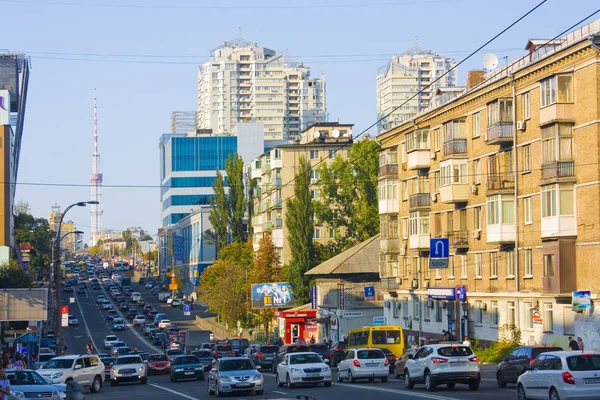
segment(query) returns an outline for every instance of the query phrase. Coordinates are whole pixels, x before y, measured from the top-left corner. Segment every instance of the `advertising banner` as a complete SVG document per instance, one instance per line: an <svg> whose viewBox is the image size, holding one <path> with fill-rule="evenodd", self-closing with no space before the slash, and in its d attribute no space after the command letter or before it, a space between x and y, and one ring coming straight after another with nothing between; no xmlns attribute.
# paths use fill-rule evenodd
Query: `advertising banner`
<svg viewBox="0 0 600 400"><path fill-rule="evenodd" d="M572 307L573 311L581 311L586 310L591 308L592 301L591 300L591 295L590 291L576 291L572 293Z"/></svg>
<svg viewBox="0 0 600 400"><path fill-rule="evenodd" d="M271 283L253 284L251 290L252 304L252 308L280 308L291 307L293 306L292 301L293 299L289 283L285 282L280 282L278 283Z"/></svg>

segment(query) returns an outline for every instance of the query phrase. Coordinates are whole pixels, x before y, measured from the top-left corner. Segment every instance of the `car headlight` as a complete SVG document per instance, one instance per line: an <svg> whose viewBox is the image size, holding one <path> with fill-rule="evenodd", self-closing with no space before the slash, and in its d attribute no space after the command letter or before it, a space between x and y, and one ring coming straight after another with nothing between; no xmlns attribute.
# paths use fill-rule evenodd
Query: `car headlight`
<svg viewBox="0 0 600 400"><path fill-rule="evenodd" d="M139 366L138 371L144 371L144 367L142 367L144 366L140 367Z"/></svg>
<svg viewBox="0 0 600 400"><path fill-rule="evenodd" d="M291 368L291 372L294 373L301 373L302 371L301 369L295 368Z"/></svg>
<svg viewBox="0 0 600 400"><path fill-rule="evenodd" d="M223 376L218 378L222 381L231 381L231 377L227 376Z"/></svg>
<svg viewBox="0 0 600 400"><path fill-rule="evenodd" d="M203 370L203 368L201 367L196 367L193 369L198 370Z"/></svg>
<svg viewBox="0 0 600 400"><path fill-rule="evenodd" d="M260 374L255 375L252 379L255 380L260 380L262 379L262 375Z"/></svg>
<svg viewBox="0 0 600 400"><path fill-rule="evenodd" d="M51 379L56 379L60 378L63 374L63 372L58 372L54 374L51 377Z"/></svg>
<svg viewBox="0 0 600 400"><path fill-rule="evenodd" d="M11 389L10 394L18 398L25 398L25 396L23 392L21 391L12 390Z"/></svg>
<svg viewBox="0 0 600 400"><path fill-rule="evenodd" d="M178 372L183 372L183 369L181 368L176 368L175 371Z"/></svg>
<svg viewBox="0 0 600 400"><path fill-rule="evenodd" d="M320 370L323 372L327 372L329 371L329 367L327 366L324 367Z"/></svg>

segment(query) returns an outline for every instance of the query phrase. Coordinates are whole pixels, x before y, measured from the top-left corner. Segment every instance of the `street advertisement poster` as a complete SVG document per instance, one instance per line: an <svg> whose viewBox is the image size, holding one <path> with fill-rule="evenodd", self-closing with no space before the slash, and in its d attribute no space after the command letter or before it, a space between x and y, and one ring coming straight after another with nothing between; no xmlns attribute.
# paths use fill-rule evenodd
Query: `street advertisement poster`
<svg viewBox="0 0 600 400"><path fill-rule="evenodd" d="M590 291L576 291L572 293L572 311L581 311L586 310L591 308L591 295Z"/></svg>
<svg viewBox="0 0 600 400"><path fill-rule="evenodd" d="M293 307L292 300L293 299L289 283L285 282L281 282L277 283L269 283L253 284L251 289L252 293L252 308L258 309L261 308L278 308Z"/></svg>

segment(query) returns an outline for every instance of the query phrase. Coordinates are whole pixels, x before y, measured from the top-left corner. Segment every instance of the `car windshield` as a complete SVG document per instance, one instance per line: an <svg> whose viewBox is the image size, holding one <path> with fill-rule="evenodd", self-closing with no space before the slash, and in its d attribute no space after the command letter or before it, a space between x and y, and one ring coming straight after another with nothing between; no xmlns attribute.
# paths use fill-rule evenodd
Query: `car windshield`
<svg viewBox="0 0 600 400"><path fill-rule="evenodd" d="M120 354L123 354L131 352L131 349L129 347L125 346L123 347L121 347L117 348L117 352Z"/></svg>
<svg viewBox="0 0 600 400"><path fill-rule="evenodd" d="M113 323L117 324L121 323L122 324L124 322L123 319L119 318L115 318L113 321Z"/></svg>
<svg viewBox="0 0 600 400"><path fill-rule="evenodd" d="M198 357L211 357L210 351L206 350L199 350L201 351L196 351L192 352L192 354Z"/></svg>
<svg viewBox="0 0 600 400"><path fill-rule="evenodd" d="M40 362L45 362L57 356L54 354L40 354L38 357Z"/></svg>
<svg viewBox="0 0 600 400"><path fill-rule="evenodd" d="M318 344L314 345L309 345L310 351L315 352L321 354L327 353L328 352L328 348L326 345L322 344Z"/></svg>
<svg viewBox="0 0 600 400"><path fill-rule="evenodd" d="M574 371L595 371L600 370L600 355L594 354L583 354L581 355L567 357L567 363L569 370Z"/></svg>
<svg viewBox="0 0 600 400"><path fill-rule="evenodd" d="M186 354L181 350L167 350L167 354L171 356L180 355Z"/></svg>
<svg viewBox="0 0 600 400"><path fill-rule="evenodd" d="M219 370L224 372L229 371L251 370L256 369L252 363L249 359L235 359L233 360L222 360L219 365Z"/></svg>
<svg viewBox="0 0 600 400"><path fill-rule="evenodd" d="M232 346L228 345L220 345L216 347L217 352L218 351L231 351L233 350Z"/></svg>
<svg viewBox="0 0 600 400"><path fill-rule="evenodd" d="M114 363L115 365L134 364L140 364L143 362L140 356L126 356L124 357L120 357L116 359Z"/></svg>
<svg viewBox="0 0 600 400"><path fill-rule="evenodd" d="M302 354L298 355L295 355L290 357L290 365L306 364L317 363L322 363L322 361L318 355L314 354Z"/></svg>
<svg viewBox="0 0 600 400"><path fill-rule="evenodd" d="M453 346L449 347L442 347L437 350L438 354L442 356L449 357L454 357L469 356L473 354L473 353L470 347L464 346Z"/></svg>
<svg viewBox="0 0 600 400"><path fill-rule="evenodd" d="M232 346L235 347L249 347L249 343L248 339L230 339L229 341Z"/></svg>
<svg viewBox="0 0 600 400"><path fill-rule="evenodd" d="M182 356L175 358L174 363L175 364L196 364L200 363L200 361L197 356L192 355L190 356Z"/></svg>
<svg viewBox="0 0 600 400"><path fill-rule="evenodd" d="M105 357L107 358L101 358L102 363L106 365L104 366L112 365L114 363L114 359L110 357Z"/></svg>
<svg viewBox="0 0 600 400"><path fill-rule="evenodd" d="M74 360L72 359L56 359L56 358L47 362L43 367L45 369L68 369L72 367Z"/></svg>
<svg viewBox="0 0 600 400"><path fill-rule="evenodd" d="M371 350L373 349L369 350L361 350L357 351L357 357L359 360L364 359L380 359L385 358L385 356L381 350L377 349Z"/></svg>
<svg viewBox="0 0 600 400"><path fill-rule="evenodd" d="M277 346L262 346L259 348L259 352L268 354L277 353L279 349L279 347Z"/></svg>
<svg viewBox="0 0 600 400"><path fill-rule="evenodd" d="M288 347L287 351L285 352L289 353L302 352L306 352L310 351L309 347L307 346L300 346L296 345L298 346L292 346Z"/></svg>
<svg viewBox="0 0 600 400"><path fill-rule="evenodd" d="M32 371L7 371L6 374L11 386L24 385L45 385L49 384L37 373Z"/></svg>
<svg viewBox="0 0 600 400"><path fill-rule="evenodd" d="M534 360L539 354L552 351L563 351L563 349L559 347L546 347L544 348L533 348L533 356Z"/></svg>
<svg viewBox="0 0 600 400"><path fill-rule="evenodd" d="M166 355L162 354L159 354L155 355L150 355L148 359L149 362L155 362L164 361L168 361L168 357Z"/></svg>

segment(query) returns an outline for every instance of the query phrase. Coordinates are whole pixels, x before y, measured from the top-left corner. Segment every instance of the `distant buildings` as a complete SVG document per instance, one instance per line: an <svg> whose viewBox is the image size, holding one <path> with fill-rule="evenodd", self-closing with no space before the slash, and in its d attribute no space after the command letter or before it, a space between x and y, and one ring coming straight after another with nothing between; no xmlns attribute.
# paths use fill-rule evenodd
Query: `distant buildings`
<svg viewBox="0 0 600 400"><path fill-rule="evenodd" d="M76 229L74 222L71 220L67 220L62 222L61 231L61 235L63 238L61 242L61 249L67 250L72 253L83 249L82 235L75 233ZM50 230L57 233L62 215L61 207L56 202L51 208L48 218Z"/></svg>
<svg viewBox="0 0 600 400"><path fill-rule="evenodd" d="M218 134L232 134L236 125L241 122L259 122L264 124L264 134L266 139L294 139L299 137L302 130L315 123L325 121L326 117L325 90L325 81L323 76L316 78L311 76L310 68L302 63L287 59L283 53L259 45L253 42L239 38L224 43L212 51L209 60L199 67L198 82L198 105L199 127L203 129L209 129Z"/></svg>

